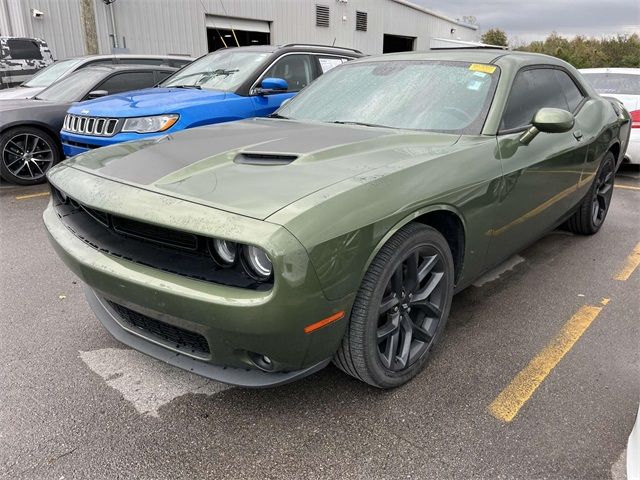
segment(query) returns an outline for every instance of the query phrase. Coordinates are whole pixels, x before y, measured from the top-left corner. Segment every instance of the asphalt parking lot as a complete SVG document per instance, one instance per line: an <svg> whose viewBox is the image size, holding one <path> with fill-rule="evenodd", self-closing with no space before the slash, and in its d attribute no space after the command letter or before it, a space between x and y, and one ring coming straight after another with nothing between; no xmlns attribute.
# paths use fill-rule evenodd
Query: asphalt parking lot
<svg viewBox="0 0 640 480"><path fill-rule="evenodd" d="M426 369L411 383L392 391L377 391L347 376L332 366L299 382L272 390L251 390L229 387L185 373L120 345L100 326L84 300L81 284L59 260L48 243L40 217L48 199L45 186L0 188L0 478L20 479L121 478L332 478L405 478L578 479L623 478L624 451L640 400L640 268L633 271L633 252L640 256L640 173L627 168L618 174L613 203L605 226L596 237L579 237L561 231L553 232L454 298L453 309L444 338Z"/></svg>

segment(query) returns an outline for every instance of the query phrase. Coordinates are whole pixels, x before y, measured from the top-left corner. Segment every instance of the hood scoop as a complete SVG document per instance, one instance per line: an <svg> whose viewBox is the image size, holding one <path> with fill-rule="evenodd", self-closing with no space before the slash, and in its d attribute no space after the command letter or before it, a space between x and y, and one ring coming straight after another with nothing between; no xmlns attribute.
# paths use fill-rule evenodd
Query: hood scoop
<svg viewBox="0 0 640 480"><path fill-rule="evenodd" d="M288 165L298 158L298 155L288 154L268 153L246 152L240 152L234 159L234 163L239 164L263 166L269 166Z"/></svg>

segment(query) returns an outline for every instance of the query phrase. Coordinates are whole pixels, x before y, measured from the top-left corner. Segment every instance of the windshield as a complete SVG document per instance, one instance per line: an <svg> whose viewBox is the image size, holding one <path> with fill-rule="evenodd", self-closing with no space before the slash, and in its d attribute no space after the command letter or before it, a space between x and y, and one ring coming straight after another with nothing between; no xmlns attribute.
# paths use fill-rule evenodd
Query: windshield
<svg viewBox="0 0 640 480"><path fill-rule="evenodd" d="M99 69L83 69L75 72L39 93L35 98L37 99L65 103L69 103L81 100L90 90L93 90L96 85L105 75L105 70Z"/></svg>
<svg viewBox="0 0 640 480"><path fill-rule="evenodd" d="M226 91L232 91L238 88L270 54L269 52L261 52L229 49L225 49L203 57L184 68L163 82L160 86L165 87L191 87L212 89Z"/></svg>
<svg viewBox="0 0 640 480"><path fill-rule="evenodd" d="M40 87L47 87L74 68L77 65L82 62L82 59L69 59L56 62L40 70L29 80L23 83L22 86L35 88Z"/></svg>
<svg viewBox="0 0 640 480"><path fill-rule="evenodd" d="M497 67L490 65L481 65L458 62L426 61L380 61L365 63L348 63L330 70L278 111L278 115L288 118L334 123L354 123L395 128L466 133L480 133L499 75Z"/></svg>
<svg viewBox="0 0 640 480"><path fill-rule="evenodd" d="M617 94L640 95L640 75L615 73L583 73L584 78L589 82L598 93L603 94Z"/></svg>

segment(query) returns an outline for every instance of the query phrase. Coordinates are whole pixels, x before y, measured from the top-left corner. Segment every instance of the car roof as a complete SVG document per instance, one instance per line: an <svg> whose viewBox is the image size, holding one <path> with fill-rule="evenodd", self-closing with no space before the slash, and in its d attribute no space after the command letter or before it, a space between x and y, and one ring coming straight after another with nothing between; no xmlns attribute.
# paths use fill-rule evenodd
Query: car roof
<svg viewBox="0 0 640 480"><path fill-rule="evenodd" d="M582 73L616 73L627 74L640 75L640 68L587 68L578 70Z"/></svg>
<svg viewBox="0 0 640 480"><path fill-rule="evenodd" d="M178 68L158 65L137 64L133 64L107 65L99 64L101 65L94 65L88 66L82 69L76 71L95 70L109 72L116 71L139 70L149 70L153 71L158 70L170 72L175 72Z"/></svg>
<svg viewBox="0 0 640 480"><path fill-rule="evenodd" d="M285 50L288 51L304 51L322 53L328 53L344 55L352 57L360 57L364 55L358 50L348 48L325 45L313 44L302 44L268 45L242 46L239 47L233 46L227 48L232 49L240 49L248 51L255 51L273 53Z"/></svg>
<svg viewBox="0 0 640 480"><path fill-rule="evenodd" d="M504 62L515 63L524 65L529 64L541 64L568 65L564 61L548 55L526 52L487 48L462 48L458 49L435 50L419 52L404 52L380 55L354 60L357 62L399 60L401 61L416 60L457 61L471 63L500 63Z"/></svg>
<svg viewBox="0 0 640 480"><path fill-rule="evenodd" d="M194 58L189 56L177 55L159 55L155 54L151 55L147 54L96 54L94 55L88 55L66 58L69 59L84 59L88 60L103 59L110 59L114 58L119 59L128 59L132 58L147 59L160 59L183 60L194 60Z"/></svg>

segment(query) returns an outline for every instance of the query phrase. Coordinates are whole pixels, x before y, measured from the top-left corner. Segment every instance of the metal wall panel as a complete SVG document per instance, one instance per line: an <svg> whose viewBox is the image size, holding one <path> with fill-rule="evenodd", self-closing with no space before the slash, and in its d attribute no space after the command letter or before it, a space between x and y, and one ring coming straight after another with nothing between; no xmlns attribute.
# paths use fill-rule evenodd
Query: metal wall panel
<svg viewBox="0 0 640 480"><path fill-rule="evenodd" d="M430 14L401 0L350 0L343 2L332 0L117 0L113 5L120 47L126 46L132 53L201 55L207 52L206 14L227 17L247 19L270 22L271 40L274 44L298 42L329 44L354 48L370 54L381 53L384 33L416 37L415 49L428 50L431 36L473 41L479 40L479 31L459 24L444 17ZM28 35L38 34L48 41L57 59L85 53L82 36L79 0L0 0L0 13L4 4L11 8L11 22L23 24L24 33L20 31L13 33ZM112 28L108 8L101 0L94 0L97 33L100 53L110 53L112 46ZM330 28L315 27L315 3L330 6ZM355 31L355 10L368 12L368 31ZM45 12L43 19L31 19L29 8L37 8Z"/></svg>
<svg viewBox="0 0 640 480"><path fill-rule="evenodd" d="M79 0L0 0L0 16L8 10L10 19L0 20L0 29L4 35L3 23L10 24L13 36L39 37L45 40L48 44L55 59L60 59L84 54L84 44L80 16L80 5ZM44 16L35 19L31 14L31 9L36 9L43 12Z"/></svg>

